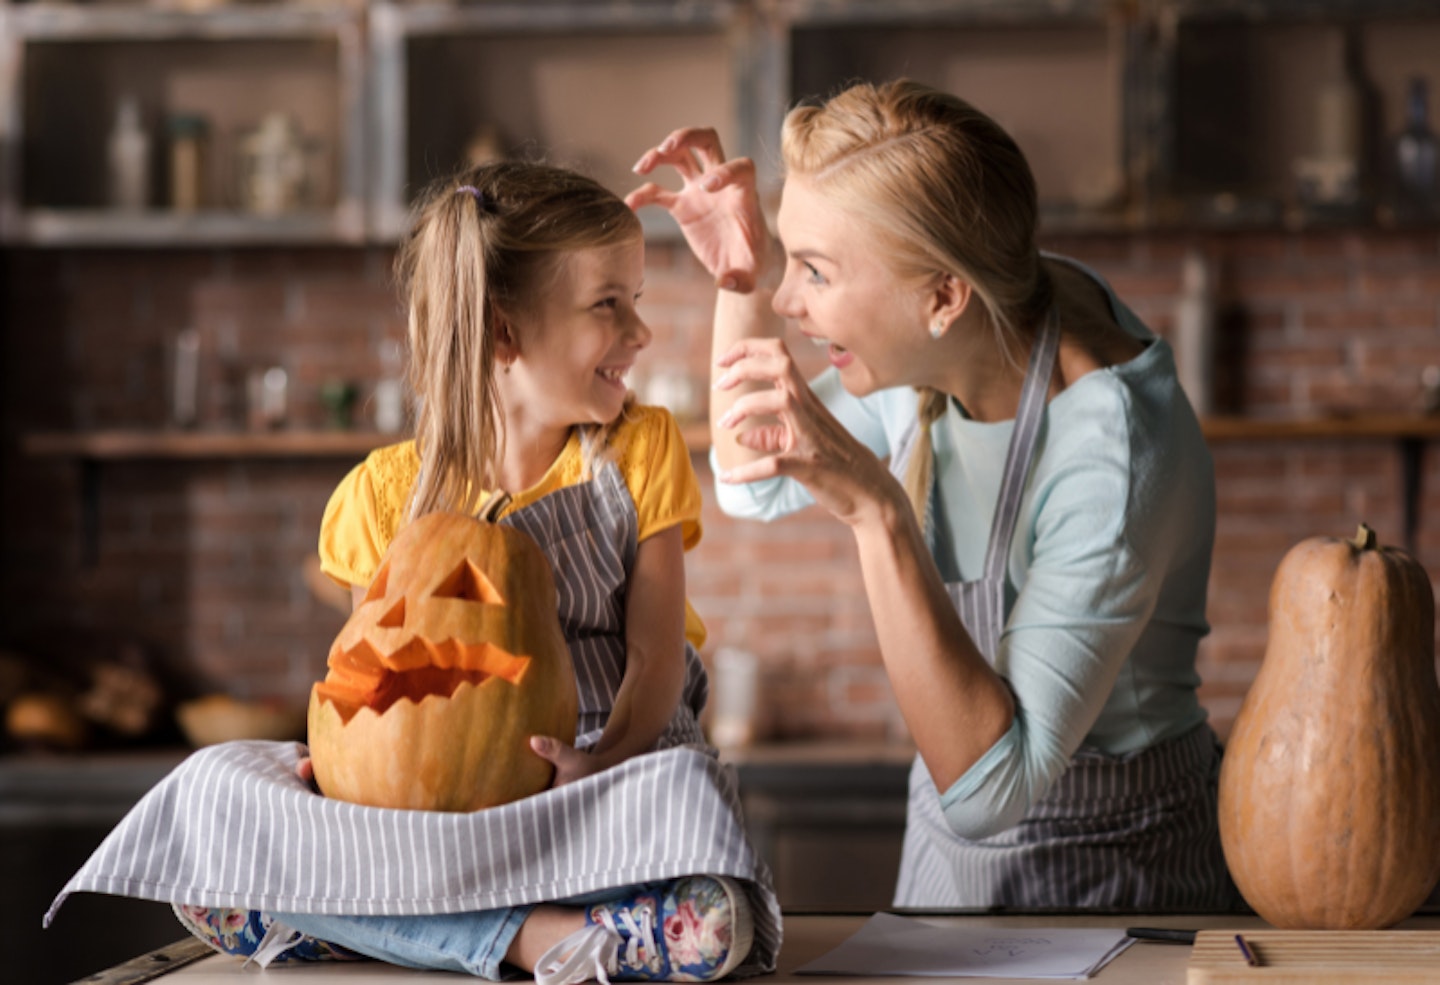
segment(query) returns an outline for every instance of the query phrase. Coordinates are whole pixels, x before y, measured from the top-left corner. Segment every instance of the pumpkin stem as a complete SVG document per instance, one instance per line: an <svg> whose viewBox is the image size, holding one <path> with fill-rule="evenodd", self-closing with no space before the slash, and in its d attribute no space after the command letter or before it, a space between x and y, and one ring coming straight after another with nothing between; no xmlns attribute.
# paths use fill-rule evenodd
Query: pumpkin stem
<svg viewBox="0 0 1440 985"><path fill-rule="evenodd" d="M480 521L488 523L495 523L498 516L509 503L511 499L510 495L503 491L496 491L482 504L477 516Z"/></svg>
<svg viewBox="0 0 1440 985"><path fill-rule="evenodd" d="M1348 542L1359 551L1376 549L1377 544L1376 533L1362 521L1359 526L1355 537Z"/></svg>

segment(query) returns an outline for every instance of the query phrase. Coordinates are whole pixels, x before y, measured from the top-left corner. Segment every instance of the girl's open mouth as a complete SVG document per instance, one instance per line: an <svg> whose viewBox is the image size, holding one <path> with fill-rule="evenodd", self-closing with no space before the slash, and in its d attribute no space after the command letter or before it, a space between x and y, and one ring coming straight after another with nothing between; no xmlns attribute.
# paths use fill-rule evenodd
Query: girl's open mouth
<svg viewBox="0 0 1440 985"><path fill-rule="evenodd" d="M630 367L624 367L622 368L605 368L597 369L596 375L606 382L619 388L624 389L626 385L625 379Z"/></svg>
<svg viewBox="0 0 1440 985"><path fill-rule="evenodd" d="M854 359L854 355L844 348L831 342L828 347L828 357L831 364L838 369L842 369L849 365Z"/></svg>

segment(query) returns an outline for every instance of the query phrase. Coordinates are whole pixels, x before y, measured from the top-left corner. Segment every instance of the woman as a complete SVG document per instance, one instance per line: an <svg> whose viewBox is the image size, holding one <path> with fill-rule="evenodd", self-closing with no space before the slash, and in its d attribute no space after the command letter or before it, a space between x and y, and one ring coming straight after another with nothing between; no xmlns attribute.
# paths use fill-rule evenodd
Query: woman
<svg viewBox="0 0 1440 985"><path fill-rule="evenodd" d="M678 130L636 163L642 176L668 164L684 179L678 193L648 183L628 196L633 208L656 203L670 211L718 285L712 425L719 504L732 515L768 519L817 503L853 529L886 671L918 750L896 904L912 906L1095 906L1173 909L1225 908L1232 898L1216 830L1217 745L1194 690L1214 529L1214 471L1196 418L1177 384L1171 351L1086 268L1036 250L1037 190L1022 152L999 126L963 101L909 81L851 87L823 105L797 107L786 119L782 142L786 179L776 224L784 254L770 241L748 159L726 160L712 130ZM785 320L828 349L831 368L807 385L779 337Z"/></svg>

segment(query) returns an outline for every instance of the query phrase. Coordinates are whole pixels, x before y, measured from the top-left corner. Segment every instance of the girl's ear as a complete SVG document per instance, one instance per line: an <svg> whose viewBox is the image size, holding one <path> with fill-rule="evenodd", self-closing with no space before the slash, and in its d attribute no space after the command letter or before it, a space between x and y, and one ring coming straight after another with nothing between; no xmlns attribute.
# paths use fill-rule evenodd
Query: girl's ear
<svg viewBox="0 0 1440 985"><path fill-rule="evenodd" d="M973 287L969 282L950 274L941 275L934 283L929 301L929 316L932 335L939 337L964 314L973 295Z"/></svg>
<svg viewBox="0 0 1440 985"><path fill-rule="evenodd" d="M496 361L508 366L517 358L520 352L517 335L510 320L498 309L494 309L493 327Z"/></svg>

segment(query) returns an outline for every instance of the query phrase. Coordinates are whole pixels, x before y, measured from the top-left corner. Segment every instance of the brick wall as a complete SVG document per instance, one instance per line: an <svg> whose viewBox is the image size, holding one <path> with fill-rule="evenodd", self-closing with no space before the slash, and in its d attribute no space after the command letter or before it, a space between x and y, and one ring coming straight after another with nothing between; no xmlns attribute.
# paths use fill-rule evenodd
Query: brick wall
<svg viewBox="0 0 1440 985"><path fill-rule="evenodd" d="M240 380L255 365L283 364L289 373L293 424L319 426L324 418L317 388L329 378L375 379L381 344L401 334L384 248L175 251L16 251L4 254L3 445L0 523L0 647L26 655L35 675L75 676L89 657L110 655L128 641L142 644L181 692L225 687L244 697L271 695L301 701L343 617L309 593L302 572L327 495L351 463L342 459L109 463L99 471L98 556L81 557L79 467L74 461L28 458L18 453L19 435L33 430L160 425L165 419L165 346L179 328L196 328L202 340L202 423L237 427L244 412ZM1051 237L1047 246L1090 261L1158 332L1169 332L1185 250L1201 248L1219 271L1223 315L1218 380L1223 410L1263 417L1412 409L1422 400L1421 370L1440 363L1440 235L1434 231ZM842 528L812 511L771 525L730 522L713 507L705 458L696 455L706 502L706 541L689 557L690 596L710 627L710 645L743 647L760 654L773 736L903 736L879 660L850 540ZM1203 697L1223 733L1265 650L1265 594L1287 547L1314 534L1348 534L1363 517L1390 543L1402 537L1399 444L1383 440L1307 439L1216 444L1220 515L1209 611L1214 630L1202 649ZM657 334L647 366L683 365L702 380L708 356L706 279L682 249L652 247L643 309ZM1428 570L1440 570L1440 460L1424 459L1417 550ZM799 357L817 367L821 354L806 347Z"/></svg>

